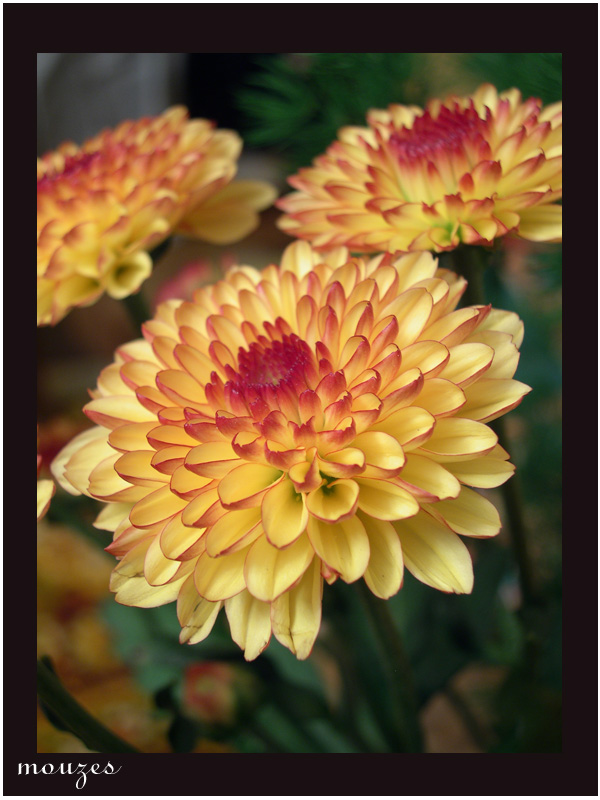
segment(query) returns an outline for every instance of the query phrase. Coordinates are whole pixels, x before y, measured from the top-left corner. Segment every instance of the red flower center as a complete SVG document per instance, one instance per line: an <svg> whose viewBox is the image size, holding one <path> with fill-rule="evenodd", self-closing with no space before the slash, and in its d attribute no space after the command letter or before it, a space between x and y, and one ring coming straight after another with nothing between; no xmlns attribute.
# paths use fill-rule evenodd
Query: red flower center
<svg viewBox="0 0 600 800"><path fill-rule="evenodd" d="M458 152L463 151L466 144L478 144L485 141L482 134L486 128L486 121L481 119L473 107L462 109L456 106L452 109L443 105L434 119L429 111L416 118L411 128L403 127L390 135L389 146L400 162L408 162L424 158L434 161L439 154L445 151Z"/></svg>
<svg viewBox="0 0 600 800"><path fill-rule="evenodd" d="M305 384L304 373L305 367L312 362L312 355L309 346L295 334L286 335L280 340L270 340L261 335L258 341L252 342L247 350L240 349L238 355L238 372L231 371L231 381L237 390L246 395L249 389L259 392L264 386L277 387L283 382L293 387L297 381Z"/></svg>
<svg viewBox="0 0 600 800"><path fill-rule="evenodd" d="M295 334L280 334L281 338L271 339L261 335L245 349L239 348L237 370L229 364L223 365L227 380L224 384L216 372L211 373L211 381L205 386L208 402L216 408L226 407L239 415L250 414L260 420L271 410L279 410L282 403L296 405L298 396L318 382L318 374L313 354L309 346Z"/></svg>

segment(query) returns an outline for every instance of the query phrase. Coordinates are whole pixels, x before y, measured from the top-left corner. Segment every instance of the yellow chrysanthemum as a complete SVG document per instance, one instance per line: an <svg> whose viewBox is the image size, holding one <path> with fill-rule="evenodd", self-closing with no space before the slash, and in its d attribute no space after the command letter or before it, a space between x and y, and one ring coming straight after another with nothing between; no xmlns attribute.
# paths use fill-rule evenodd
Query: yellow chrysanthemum
<svg viewBox="0 0 600 800"><path fill-rule="evenodd" d="M238 134L228 130L215 130L213 123L202 119L189 120L186 108L174 107L157 117L124 122L113 130L106 130L79 147L69 142L39 159L37 169L38 324L57 324L72 307L93 304L104 291L119 300L136 291L151 272L152 262L148 252L176 230L215 243L229 243L245 236L258 224L257 212L271 204L277 194L269 184L244 180L232 184L242 144Z"/></svg>
<svg viewBox="0 0 600 800"><path fill-rule="evenodd" d="M424 110L415 106L392 105L386 110L371 110L367 117L368 127L341 128L338 140L308 168L287 180L297 191L279 200L277 204L286 214L279 220L280 228L321 248L342 245L359 252L430 250L438 252L455 248L460 244L487 244L508 232L532 241L560 241L562 237L562 207L554 202L562 195L562 103L542 108L540 101L533 98L523 101L517 88L500 93L488 83L467 97L450 96L444 103L433 99Z"/></svg>
<svg viewBox="0 0 600 800"><path fill-rule="evenodd" d="M56 488L53 481L48 479L37 480L37 521L40 521L44 517L47 512Z"/></svg>
<svg viewBox="0 0 600 800"><path fill-rule="evenodd" d="M53 481L48 479L39 480L39 476L42 464L42 457L38 452L37 457L37 474L38 478L37 483L37 520L38 522L44 517L48 510L52 498L55 492L56 487ZM38 441L38 450L39 448L39 439Z"/></svg>
<svg viewBox="0 0 600 800"><path fill-rule="evenodd" d="M529 388L513 379L524 327L515 314L480 306L455 310L466 281L438 266L429 252L351 260L342 247L322 255L300 241L286 249L280 267L234 267L220 283L197 291L193 302L167 301L144 327L144 337L118 349L115 362L100 373L97 390L84 412L98 425L75 438L56 458L52 472L67 491L84 493L108 503L95 525L115 532L109 550L120 559L110 585L121 604L151 607L177 600L182 642L196 643L207 636L224 604L233 638L252 660L266 647L272 634L301 659L308 656L320 627L322 582L364 580L374 594L387 599L401 588L404 565L420 580L445 592L471 592L473 576L470 554L458 535L485 537L498 533L501 523L493 505L470 487L493 488L509 478L514 469L492 430L484 424L517 405Z"/></svg>

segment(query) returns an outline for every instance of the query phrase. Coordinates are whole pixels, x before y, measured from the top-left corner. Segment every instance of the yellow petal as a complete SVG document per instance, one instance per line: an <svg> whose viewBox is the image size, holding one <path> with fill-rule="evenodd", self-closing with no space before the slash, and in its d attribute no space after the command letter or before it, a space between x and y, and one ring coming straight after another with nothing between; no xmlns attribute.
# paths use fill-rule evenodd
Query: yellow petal
<svg viewBox="0 0 600 800"><path fill-rule="evenodd" d="M192 546L199 542L204 532L204 528L189 527L185 525L182 520L182 515L178 514L173 517L166 525L159 536L160 546L163 553L168 559L178 559L189 551ZM196 555L200 555L199 551Z"/></svg>
<svg viewBox="0 0 600 800"><path fill-rule="evenodd" d="M486 318L478 325L477 330L468 340L476 338L481 331L499 331L508 333L511 335L516 346L519 347L523 341L524 329L524 325L516 313L492 308Z"/></svg>
<svg viewBox="0 0 600 800"><path fill-rule="evenodd" d="M117 593L115 598L120 604L145 608L155 607L174 601L187 575L163 586L150 586L144 575L144 562L147 551L151 543L151 539L146 539L127 553L113 571L110 581L110 590Z"/></svg>
<svg viewBox="0 0 600 800"><path fill-rule="evenodd" d="M127 452L146 449L148 446L147 434L156 427L156 418L152 421L128 425L124 425L111 431L108 437L108 441L114 449ZM105 430L101 428L96 430Z"/></svg>
<svg viewBox="0 0 600 800"><path fill-rule="evenodd" d="M406 459L401 445L395 437L385 432L371 430L359 434L352 443L353 447L360 449L364 454L367 467L375 467L368 472L368 477L385 477L392 474L403 467Z"/></svg>
<svg viewBox="0 0 600 800"><path fill-rule="evenodd" d="M88 494L89 476L98 461L110 454L110 448L106 443L107 432L104 428L96 426L77 435L60 451L51 464L51 471L58 484L69 493L73 495Z"/></svg>
<svg viewBox="0 0 600 800"><path fill-rule="evenodd" d="M232 470L219 482L218 489L219 498L225 508L243 509L260 505L263 495L271 485L280 479L283 474L281 470L259 464L246 463Z"/></svg>
<svg viewBox="0 0 600 800"><path fill-rule="evenodd" d="M302 534L295 542L285 549L280 549L271 545L265 537L261 537L251 546L246 559L244 569L247 589L255 597L264 601L271 602L289 589L304 573L314 557L314 551L306 534Z"/></svg>
<svg viewBox="0 0 600 800"><path fill-rule="evenodd" d="M279 642L286 647L301 660L306 659L310 654L319 630L321 619L323 580L320 570L321 561L315 557L297 585L282 595L272 603L272 625L273 633Z"/></svg>
<svg viewBox="0 0 600 800"><path fill-rule="evenodd" d="M369 540L362 522L355 516L337 523L328 523L310 515L307 530L310 541L317 555L335 572L346 582L350 583L362 577L368 565L369 557Z"/></svg>
<svg viewBox="0 0 600 800"><path fill-rule="evenodd" d="M403 483L408 484L406 488L421 502L434 502L444 499L457 497L461 490L460 483L454 475L440 464L425 456L414 454L409 454L406 465L398 477Z"/></svg>
<svg viewBox="0 0 600 800"><path fill-rule="evenodd" d="M422 454L431 456L439 462L468 460L491 451L497 442L497 436L490 428L480 422L470 419L444 418L438 420L432 436L428 440L419 450Z"/></svg>
<svg viewBox="0 0 600 800"><path fill-rule="evenodd" d="M195 584L199 594L206 599L214 602L232 597L245 589L244 563L248 548L216 558L212 558L205 552L198 558L194 573Z"/></svg>
<svg viewBox="0 0 600 800"><path fill-rule="evenodd" d="M419 336L426 325L431 313L433 302L431 295L424 288L417 288L404 291L383 310L385 314L392 314L398 319L399 331L395 341L396 345L401 349L413 344Z"/></svg>
<svg viewBox="0 0 600 800"><path fill-rule="evenodd" d="M513 336L506 332L491 330L479 330L474 333L479 340L492 347L494 351L494 357L491 366L486 370L485 379L509 379L513 377L517 368L519 360L519 352L513 340Z"/></svg>
<svg viewBox="0 0 600 800"><path fill-rule="evenodd" d="M166 558L160 547L160 537L156 536L152 541L146 554L144 565L144 575L149 584L156 586L164 585L170 581L176 574L180 566L180 562Z"/></svg>
<svg viewBox="0 0 600 800"><path fill-rule="evenodd" d="M418 407L412 406L395 411L383 420L376 422L372 427L376 430L380 430L389 434L399 442L405 452L412 450L424 442L431 436L436 422L435 418L430 412Z"/></svg>
<svg viewBox="0 0 600 800"><path fill-rule="evenodd" d="M145 422L156 419L155 414L140 404L136 396L124 395L97 398L86 405L83 412L97 424L112 430L128 423Z"/></svg>
<svg viewBox="0 0 600 800"><path fill-rule="evenodd" d="M267 539L276 547L283 548L288 546L298 539L301 533L305 530L308 519L304 494L296 492L293 483L289 480L285 479L272 487L264 496L262 502L262 521Z"/></svg>
<svg viewBox="0 0 600 800"><path fill-rule="evenodd" d="M191 449L185 460L186 467L198 475L214 478L221 478L228 474L232 468L242 463L231 447L230 442L222 442L212 441L197 445Z"/></svg>
<svg viewBox="0 0 600 800"><path fill-rule="evenodd" d="M152 459L155 453L155 450L132 451L119 457L115 462L114 466L115 472L125 480L131 483L140 483L151 486L153 482L158 482L163 484L168 482L168 478L156 470L152 464Z"/></svg>
<svg viewBox="0 0 600 800"><path fill-rule="evenodd" d="M361 510L370 516L382 520L392 520L401 519L412 516L418 512L420 506L408 491L395 483L382 479L365 479L361 478L356 480L360 487L358 505Z"/></svg>
<svg viewBox="0 0 600 800"><path fill-rule="evenodd" d="M520 221L518 229L518 235L523 238L533 241L562 241L562 206L554 205L543 205L541 206L534 206L520 212Z"/></svg>
<svg viewBox="0 0 600 800"><path fill-rule="evenodd" d="M170 478L170 484L171 491L185 499L193 499L212 482L211 478L200 476L190 471L182 464L175 468ZM165 448L164 450L158 451L158 453L163 453L172 448ZM166 461L160 461L161 466L165 465ZM153 458L153 462L155 465L158 461ZM169 479L168 473L164 479Z"/></svg>
<svg viewBox="0 0 600 800"><path fill-rule="evenodd" d="M164 486L152 492L135 504L130 513L130 519L133 526L143 528L148 527L156 523L167 519L182 510L187 505L187 501L172 493L169 486Z"/></svg>
<svg viewBox="0 0 600 800"><path fill-rule="evenodd" d="M240 181L230 184L197 209L187 215L182 226L185 231L213 244L228 244L243 238L250 233L258 226L260 219L256 211L270 205L276 197L276 190L268 184L262 182Z"/></svg>
<svg viewBox="0 0 600 800"><path fill-rule="evenodd" d="M402 551L398 535L392 523L361 515L362 520L369 539L370 552L369 563L364 575L364 580L371 591L378 597L386 599L397 593L402 586L404 569Z"/></svg>
<svg viewBox="0 0 600 800"><path fill-rule="evenodd" d="M230 627L232 639L244 650L244 658L249 661L254 660L268 645L271 635L270 604L258 600L246 591L243 591L225 602L225 608Z"/></svg>
<svg viewBox="0 0 600 800"><path fill-rule="evenodd" d="M493 349L485 344L478 342L470 342L457 345L450 349L450 359L440 374L440 377L462 386L468 385L478 378L491 365L494 354Z"/></svg>
<svg viewBox="0 0 600 800"><path fill-rule="evenodd" d="M466 401L464 392L451 381L440 378L434 378L424 382L423 388L420 393L416 401L420 407L424 408L437 418L447 416L454 413L465 404Z"/></svg>
<svg viewBox="0 0 600 800"><path fill-rule="evenodd" d="M457 413L457 417L466 417L484 422L492 421L517 406L525 395L531 391L530 387L518 381L510 379L506 380L483 379L465 389L466 403Z"/></svg>
<svg viewBox="0 0 600 800"><path fill-rule="evenodd" d="M428 510L434 517L444 522L456 533L476 538L485 538L497 535L501 527L501 521L497 510L490 501L471 489L464 486L458 497L433 504Z"/></svg>
<svg viewBox="0 0 600 800"><path fill-rule="evenodd" d="M213 525L208 530L206 536L206 549L209 556L216 557L227 552L231 552L247 545L262 533L262 526L258 527L261 519L261 513L260 508L241 509L227 512Z"/></svg>
<svg viewBox="0 0 600 800"><path fill-rule="evenodd" d="M218 506L222 510L218 497L217 488L211 488L201 493L187 504L183 510L181 517L183 524L189 527L206 527L206 522L198 523L217 502Z"/></svg>
<svg viewBox="0 0 600 800"><path fill-rule="evenodd" d="M213 603L202 598L198 594L194 582L193 575L190 575L182 585L177 600L177 616L182 628L179 639L181 643L195 644L205 639L211 631L222 606L221 602Z"/></svg>
<svg viewBox="0 0 600 800"><path fill-rule="evenodd" d="M37 522L44 516L48 509L50 501L56 490L55 484L50 479L37 480Z"/></svg>
<svg viewBox="0 0 600 800"><path fill-rule="evenodd" d="M453 474L461 482L470 486L487 489L500 486L514 474L515 466L506 460L493 457L494 450L487 455L470 461L445 463L445 468Z"/></svg>
<svg viewBox="0 0 600 800"><path fill-rule="evenodd" d="M102 283L110 296L117 299L123 299L136 291L151 273L153 263L148 253L140 251L121 258L113 265L109 271L102 276Z"/></svg>
<svg viewBox="0 0 600 800"><path fill-rule="evenodd" d="M128 520L130 511L132 507L132 503L110 503L105 506L94 521L93 526L99 529L114 532L117 528L124 520Z"/></svg>
<svg viewBox="0 0 600 800"><path fill-rule="evenodd" d="M460 538L441 523L435 520L422 510L419 515L395 524L399 536L406 568L421 582L445 592L471 593L473 585L473 572L470 554Z"/></svg>
<svg viewBox="0 0 600 800"><path fill-rule="evenodd" d="M306 508L311 515L327 522L334 523L353 515L355 510L358 497L358 486L354 480L348 479L340 479L318 488L309 493L306 497Z"/></svg>
<svg viewBox="0 0 600 800"><path fill-rule="evenodd" d="M417 368L422 372L424 376L434 377L442 370L444 365L449 360L449 352L447 347L439 342L426 340L417 342L402 350L402 363L401 361L402 372Z"/></svg>

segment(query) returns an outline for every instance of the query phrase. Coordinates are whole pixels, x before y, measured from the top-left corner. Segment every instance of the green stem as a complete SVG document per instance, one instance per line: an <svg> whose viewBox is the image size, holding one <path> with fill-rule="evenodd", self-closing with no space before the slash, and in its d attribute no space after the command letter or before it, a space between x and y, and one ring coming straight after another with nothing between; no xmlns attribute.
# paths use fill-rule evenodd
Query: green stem
<svg viewBox="0 0 600 800"><path fill-rule="evenodd" d="M131 753L140 751L115 735L86 711L69 693L63 686L51 667L49 659L44 657L37 662L37 688L39 699L64 727L80 739L88 749L102 753Z"/></svg>
<svg viewBox="0 0 600 800"><path fill-rule="evenodd" d="M123 299L123 303L129 315L131 321L136 331L141 329L142 324L148 321L152 316L149 307L140 291L136 293L131 294Z"/></svg>
<svg viewBox="0 0 600 800"><path fill-rule="evenodd" d="M392 691L392 698L395 706L398 726L398 743L400 752L423 753L422 736L418 718L418 706L411 668L405 652L401 637L392 617L388 603L374 596L364 582L360 580L358 587L360 595L367 613L371 621L379 643L381 652L385 660Z"/></svg>
<svg viewBox="0 0 600 800"><path fill-rule="evenodd" d="M461 275L467 280L468 284L462 299L464 306L479 305L485 305L485 298L483 276L489 260L491 253L479 247L467 245L460 247L450 253L454 271Z"/></svg>
<svg viewBox="0 0 600 800"><path fill-rule="evenodd" d="M360 695L360 687L355 668L349 655L340 643L334 631L320 640L320 645L336 659L340 670L343 687L339 712L333 712L329 719L336 730L341 733L362 752L380 752L364 738L358 723L358 710L356 702Z"/></svg>
<svg viewBox="0 0 600 800"><path fill-rule="evenodd" d="M528 539L523 517L523 503L519 478L515 473L501 488L508 521L508 525L511 545L518 568L520 586L524 604L531 605L536 599L534 572L528 544ZM506 428L504 418L500 417L492 422L491 426L497 434L500 445L510 452L510 445L507 440Z"/></svg>

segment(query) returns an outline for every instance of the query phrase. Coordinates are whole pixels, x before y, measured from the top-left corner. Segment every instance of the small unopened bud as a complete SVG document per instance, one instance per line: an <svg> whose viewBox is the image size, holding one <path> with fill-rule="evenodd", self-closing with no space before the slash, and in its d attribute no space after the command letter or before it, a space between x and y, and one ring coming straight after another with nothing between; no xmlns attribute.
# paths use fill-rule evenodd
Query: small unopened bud
<svg viewBox="0 0 600 800"><path fill-rule="evenodd" d="M189 666L185 673L183 691L183 710L190 717L206 724L228 726L234 724L241 714L256 702L259 687L254 677L244 669L222 662L205 662Z"/></svg>

